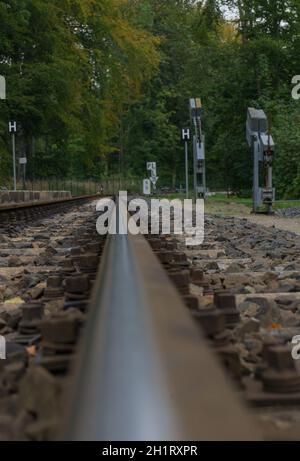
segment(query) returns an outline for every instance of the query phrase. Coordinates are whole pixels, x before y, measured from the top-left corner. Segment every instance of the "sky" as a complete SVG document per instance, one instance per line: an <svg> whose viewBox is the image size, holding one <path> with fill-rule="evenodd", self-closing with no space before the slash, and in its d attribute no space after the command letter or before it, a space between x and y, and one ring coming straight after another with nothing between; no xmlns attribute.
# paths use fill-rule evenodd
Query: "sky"
<svg viewBox="0 0 300 461"><path fill-rule="evenodd" d="M227 7L223 6L225 7L222 7L222 12L223 10L226 19L235 19L237 16L237 12L236 12L232 10Z"/></svg>

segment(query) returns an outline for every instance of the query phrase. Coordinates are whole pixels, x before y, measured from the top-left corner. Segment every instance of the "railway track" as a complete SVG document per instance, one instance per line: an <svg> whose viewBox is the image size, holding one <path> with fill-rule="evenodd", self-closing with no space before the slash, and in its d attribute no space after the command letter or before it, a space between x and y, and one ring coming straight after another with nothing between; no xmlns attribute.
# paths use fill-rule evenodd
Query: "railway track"
<svg viewBox="0 0 300 461"><path fill-rule="evenodd" d="M206 217L206 239L202 247L186 248L183 237L110 235L106 238L97 235L95 203L81 200L46 211L40 206L41 214L17 214L18 226L9 219L1 221L0 254L0 334L7 339L7 360L0 363L0 438L4 440L53 440L59 438L73 440L231 440L292 439L299 437L299 374L296 363L291 358L290 341L299 330L298 308L299 296L300 241L292 234L251 224L245 220L212 216Z"/></svg>
<svg viewBox="0 0 300 461"><path fill-rule="evenodd" d="M250 417L233 391L196 325L190 316L178 292L144 236L108 235L106 244L95 286L77 369L66 429L66 438L73 440L142 440L257 440L259 436ZM162 247L173 248L174 263L172 268L175 279L181 267L181 253L175 250L176 243L157 239L149 241Z"/></svg>

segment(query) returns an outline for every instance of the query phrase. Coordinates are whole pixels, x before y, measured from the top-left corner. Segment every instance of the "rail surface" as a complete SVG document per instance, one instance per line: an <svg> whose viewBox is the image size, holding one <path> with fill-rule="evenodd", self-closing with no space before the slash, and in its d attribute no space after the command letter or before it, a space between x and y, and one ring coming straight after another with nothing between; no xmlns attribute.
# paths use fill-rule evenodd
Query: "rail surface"
<svg viewBox="0 0 300 461"><path fill-rule="evenodd" d="M107 239L96 282L76 371L70 406L64 436L67 440L109 441L157 440L256 440L260 438L253 425L252 420L228 382L214 354L209 348L165 271L144 236L110 235Z"/></svg>

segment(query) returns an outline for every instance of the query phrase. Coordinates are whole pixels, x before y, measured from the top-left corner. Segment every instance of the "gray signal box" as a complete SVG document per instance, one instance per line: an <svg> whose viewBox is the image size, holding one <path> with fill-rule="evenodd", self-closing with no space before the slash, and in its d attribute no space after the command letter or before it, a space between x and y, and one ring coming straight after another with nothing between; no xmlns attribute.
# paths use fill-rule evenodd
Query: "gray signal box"
<svg viewBox="0 0 300 461"><path fill-rule="evenodd" d="M193 146L194 170L194 184L195 196L196 200L199 196L205 197L206 191L206 174L205 151L205 137L202 131L202 122L203 112L202 103L200 98L192 98L189 103L190 113L192 125L194 127Z"/></svg>
<svg viewBox="0 0 300 461"><path fill-rule="evenodd" d="M253 212L255 213L259 212L260 207L264 205L266 209L267 213L271 213L275 199L275 190L273 187L273 165L275 150L275 143L268 129L268 122L267 117L264 111L248 107L246 127L246 139L253 152ZM261 169L265 171L265 184L260 186Z"/></svg>

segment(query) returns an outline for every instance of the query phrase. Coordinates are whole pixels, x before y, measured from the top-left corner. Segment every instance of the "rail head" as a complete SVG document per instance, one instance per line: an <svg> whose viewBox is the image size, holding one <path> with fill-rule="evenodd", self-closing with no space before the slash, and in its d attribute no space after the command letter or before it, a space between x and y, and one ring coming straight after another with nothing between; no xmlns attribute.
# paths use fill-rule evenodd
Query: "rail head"
<svg viewBox="0 0 300 461"><path fill-rule="evenodd" d="M158 440L256 440L260 439L251 419L225 377L224 373L189 314L175 288L146 240L143 236L110 235L107 240L95 286L77 368L64 437L69 440L109 441Z"/></svg>

